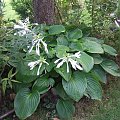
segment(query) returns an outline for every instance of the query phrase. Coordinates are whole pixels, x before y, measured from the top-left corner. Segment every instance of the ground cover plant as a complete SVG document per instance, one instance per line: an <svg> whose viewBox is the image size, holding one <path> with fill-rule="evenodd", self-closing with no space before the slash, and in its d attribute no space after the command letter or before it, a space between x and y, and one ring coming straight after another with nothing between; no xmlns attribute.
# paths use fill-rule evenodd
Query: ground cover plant
<svg viewBox="0 0 120 120"><path fill-rule="evenodd" d="M14 102L14 107L16 115L21 119L25 119L34 113L37 107L40 102L40 96L51 94L53 94L54 98L53 100L56 105L56 109L60 119L71 119L75 111L74 101L78 102L84 95L92 99L101 100L102 96L102 90L101 83L107 83L106 72L114 76L120 76L119 68L117 64L112 60L110 56L117 56L116 50L110 46L105 44L104 41L96 38L87 36L83 33L81 29L74 27L72 28L67 26L59 25L54 25L48 26L44 24L39 25L37 24L30 24L28 17L25 21L20 21L14 25L14 29L12 29L12 34L2 43L2 48L6 49L2 51L3 55L5 53L9 58L5 67L9 74L2 74L2 78L1 82L4 93L8 87L13 88L16 93L16 96Z"/></svg>

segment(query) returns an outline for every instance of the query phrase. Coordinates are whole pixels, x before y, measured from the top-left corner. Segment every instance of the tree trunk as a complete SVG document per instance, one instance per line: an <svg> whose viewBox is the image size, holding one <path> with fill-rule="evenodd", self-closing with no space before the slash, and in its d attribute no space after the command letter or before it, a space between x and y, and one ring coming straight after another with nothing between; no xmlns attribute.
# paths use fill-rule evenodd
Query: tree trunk
<svg viewBox="0 0 120 120"><path fill-rule="evenodd" d="M55 11L54 0L33 0L33 4L34 14L34 18L35 22L42 24L43 23L50 24L54 24L55 22Z"/></svg>

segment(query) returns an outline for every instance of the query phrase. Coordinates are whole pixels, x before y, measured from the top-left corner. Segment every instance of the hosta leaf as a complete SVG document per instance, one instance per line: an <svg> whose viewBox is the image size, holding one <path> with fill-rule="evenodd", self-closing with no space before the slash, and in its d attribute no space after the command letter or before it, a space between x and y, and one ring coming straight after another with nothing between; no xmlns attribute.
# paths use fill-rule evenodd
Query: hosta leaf
<svg viewBox="0 0 120 120"><path fill-rule="evenodd" d="M66 81L69 81L71 77L72 71L71 73L71 69L70 68L68 74L67 71L67 66L65 62L60 68L55 68L55 71L61 75Z"/></svg>
<svg viewBox="0 0 120 120"><path fill-rule="evenodd" d="M67 53L65 52L69 51L69 47L62 45L58 45L56 48L56 54L58 58L62 58L62 57L66 56Z"/></svg>
<svg viewBox="0 0 120 120"><path fill-rule="evenodd" d="M30 70L29 66L28 68L28 63L27 62L25 63L21 64L23 63L19 63L18 67L17 65L18 71L16 75L16 79L21 82L28 83L29 83L33 81L38 77L37 74L38 66L37 66L32 70ZM40 74L42 74L42 73L45 68L45 66L42 66L40 70Z"/></svg>
<svg viewBox="0 0 120 120"><path fill-rule="evenodd" d="M85 37L82 39L87 40L97 42L99 44L103 44L104 42L104 40L98 39L94 37Z"/></svg>
<svg viewBox="0 0 120 120"><path fill-rule="evenodd" d="M119 67L113 60L110 60L106 59L100 64L105 71L114 76L120 76L120 72Z"/></svg>
<svg viewBox="0 0 120 120"><path fill-rule="evenodd" d="M102 63L103 59L99 54L91 54L91 56L92 56L94 60L94 64L98 64Z"/></svg>
<svg viewBox="0 0 120 120"><path fill-rule="evenodd" d="M71 39L78 39L82 37L83 35L81 30L80 29L76 29L73 31L69 32L68 37Z"/></svg>
<svg viewBox="0 0 120 120"><path fill-rule="evenodd" d="M86 91L89 96L91 97L91 99L101 100L102 98L102 88L99 82L100 81L98 81L95 79L90 75L88 75L87 77L86 75L87 81L87 87Z"/></svg>
<svg viewBox="0 0 120 120"><path fill-rule="evenodd" d="M93 68L94 62L93 58L86 53L85 52L81 52L81 54L80 58L77 59L77 60L82 66L85 72L88 72Z"/></svg>
<svg viewBox="0 0 120 120"><path fill-rule="evenodd" d="M20 90L17 94L15 98L14 105L16 115L21 119L25 119L33 114L37 108L38 105L40 101L40 96L38 91L33 91L31 92L28 88L24 88Z"/></svg>
<svg viewBox="0 0 120 120"><path fill-rule="evenodd" d="M60 118L63 119L67 120L71 120L72 117L75 111L75 108L72 102L63 100L61 99L59 99L56 105L57 112Z"/></svg>
<svg viewBox="0 0 120 120"><path fill-rule="evenodd" d="M62 99L66 100L70 100L69 96L68 96L63 88L62 84L58 84L55 88L57 95L59 95Z"/></svg>
<svg viewBox="0 0 120 120"><path fill-rule="evenodd" d="M111 55L116 56L117 56L117 51L112 47L108 45L104 44L103 43L103 48L105 52Z"/></svg>
<svg viewBox="0 0 120 120"><path fill-rule="evenodd" d="M63 78L62 83L63 87L65 91L73 100L78 101L82 98L87 86L87 81L85 75L85 73L81 72L74 72L73 75L69 81L67 83Z"/></svg>
<svg viewBox="0 0 120 120"><path fill-rule="evenodd" d="M102 47L101 44L97 43L98 42L88 40L84 40L83 45L86 51L90 53L100 53L101 54L102 53L103 55L104 51Z"/></svg>
<svg viewBox="0 0 120 120"><path fill-rule="evenodd" d="M72 42L69 47L70 47L71 51L83 51L82 42L81 44L78 40L77 42Z"/></svg>
<svg viewBox="0 0 120 120"><path fill-rule="evenodd" d="M48 91L50 87L54 85L54 80L52 79L50 79L46 77L41 77L39 78L38 78L34 84L32 89L35 90L39 91L40 94L43 94Z"/></svg>
<svg viewBox="0 0 120 120"><path fill-rule="evenodd" d="M54 35L59 34L63 32L65 32L65 27L62 25L54 25L50 26L50 27L48 31L50 35Z"/></svg>
<svg viewBox="0 0 120 120"><path fill-rule="evenodd" d="M90 73L93 77L94 78L97 80L102 82L105 83L107 82L106 74L104 70L99 66L95 66L90 72Z"/></svg>
<svg viewBox="0 0 120 120"><path fill-rule="evenodd" d="M66 38L63 36L59 37L57 39L57 45L63 45L68 46L68 42L67 38Z"/></svg>

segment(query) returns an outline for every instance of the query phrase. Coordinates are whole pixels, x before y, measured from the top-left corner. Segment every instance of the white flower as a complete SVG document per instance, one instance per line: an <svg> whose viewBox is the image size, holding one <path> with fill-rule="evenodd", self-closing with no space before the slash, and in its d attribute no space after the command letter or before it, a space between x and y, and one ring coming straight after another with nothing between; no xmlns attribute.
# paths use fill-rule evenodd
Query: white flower
<svg viewBox="0 0 120 120"><path fill-rule="evenodd" d="M116 26L119 27L120 27L120 20L118 19L116 19L115 22Z"/></svg>
<svg viewBox="0 0 120 120"><path fill-rule="evenodd" d="M32 41L32 45L29 51L29 53L34 49L32 48L36 47L36 54L40 56L40 44L41 42L43 46L46 53L48 53L48 50L47 45L43 40L43 38L36 38L38 39L33 39Z"/></svg>
<svg viewBox="0 0 120 120"><path fill-rule="evenodd" d="M111 13L110 16L111 17L115 17L115 13Z"/></svg>
<svg viewBox="0 0 120 120"><path fill-rule="evenodd" d="M73 55L69 55L65 57L57 59L54 63L58 65L56 67L56 68L60 68L65 62L67 65L67 73L69 73L69 61L70 63L71 64L73 69L78 70L76 69L82 70L83 70L83 69L79 63L75 60L73 59L78 58L80 58L81 55L80 52L78 52ZM59 64L57 64L57 63L58 63Z"/></svg>
<svg viewBox="0 0 120 120"><path fill-rule="evenodd" d="M22 36L23 36L32 31L28 28L29 20L29 18L26 18L24 22L23 21L19 21L17 25L14 25L14 29L16 29L21 30L13 35L19 34L17 35Z"/></svg>
<svg viewBox="0 0 120 120"><path fill-rule="evenodd" d="M41 74L39 72L42 65L42 64L46 64L49 65L49 63L45 61L47 60L43 58L42 58L39 60L28 63L28 65L30 68L30 70L33 70L34 67L38 65L39 65L37 72L37 75Z"/></svg>

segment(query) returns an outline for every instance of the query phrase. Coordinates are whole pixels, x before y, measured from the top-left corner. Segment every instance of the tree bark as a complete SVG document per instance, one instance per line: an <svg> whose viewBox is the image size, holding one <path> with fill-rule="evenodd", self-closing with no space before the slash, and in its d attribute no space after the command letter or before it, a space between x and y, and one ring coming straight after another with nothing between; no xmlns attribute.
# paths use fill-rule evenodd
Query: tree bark
<svg viewBox="0 0 120 120"><path fill-rule="evenodd" d="M34 18L35 22L42 24L43 23L50 24L54 24L55 22L55 11L54 0L33 0L33 6L34 14Z"/></svg>

